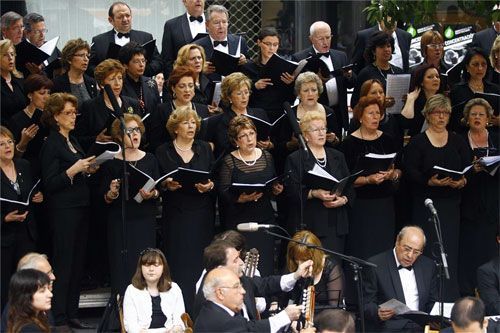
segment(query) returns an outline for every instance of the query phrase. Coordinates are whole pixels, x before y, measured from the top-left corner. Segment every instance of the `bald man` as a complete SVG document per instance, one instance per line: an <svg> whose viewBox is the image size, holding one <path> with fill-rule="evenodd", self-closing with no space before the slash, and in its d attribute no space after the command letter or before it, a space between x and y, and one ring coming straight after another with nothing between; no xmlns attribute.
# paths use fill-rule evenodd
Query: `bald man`
<svg viewBox="0 0 500 333"><path fill-rule="evenodd" d="M194 329L195 332L277 332L282 328L299 318L301 311L301 306L294 305L290 305L284 310L269 319L249 321L242 316L241 311L243 307L243 300L246 292L241 283L239 277L233 270L223 267L212 269L206 276L203 287L203 291L204 295L207 300L203 306L197 318Z"/></svg>
<svg viewBox="0 0 500 333"><path fill-rule="evenodd" d="M406 226L398 234L394 248L368 259L371 263L375 263L378 267L365 270L366 275L364 283L364 309L367 320L373 330L379 329L384 332L422 332L423 328L408 319L396 318L394 310L378 306L392 298L406 304L412 310L417 310L429 313L437 299L437 284L435 263L430 259L422 255L426 241L424 233L420 227L414 226Z"/></svg>

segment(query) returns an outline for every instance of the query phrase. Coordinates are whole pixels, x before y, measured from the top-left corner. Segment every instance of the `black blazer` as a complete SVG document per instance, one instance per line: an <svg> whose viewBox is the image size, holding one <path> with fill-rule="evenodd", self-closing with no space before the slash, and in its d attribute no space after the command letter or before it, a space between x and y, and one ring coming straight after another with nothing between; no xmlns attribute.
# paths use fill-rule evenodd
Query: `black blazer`
<svg viewBox="0 0 500 333"><path fill-rule="evenodd" d="M497 35L497 33L493 27L493 26L490 27L485 29L478 32L473 35L473 38L471 43L471 47L478 47L482 49L485 53L489 55L495 39L496 39Z"/></svg>
<svg viewBox="0 0 500 333"><path fill-rule="evenodd" d="M11 116L23 109L30 103L24 93L24 79L20 78L16 78L12 75L11 83L14 90L10 90L4 78L0 77L0 82L1 87L0 92L1 96L0 100L1 104L0 123L5 126L8 122Z"/></svg>
<svg viewBox="0 0 500 333"><path fill-rule="evenodd" d="M486 315L496 315L500 313L500 256L488 262L479 267L477 271L477 283L478 287L479 295L485 304L486 308Z"/></svg>
<svg viewBox="0 0 500 333"><path fill-rule="evenodd" d="M152 116L156 111L156 107L160 102L160 98L157 87L156 81L143 75L139 79L141 83L144 105L144 109L141 108L140 103L139 106L144 114L151 113ZM121 95L126 96L138 101L139 97L134 89L132 80L127 74L124 78L122 91Z"/></svg>
<svg viewBox="0 0 500 333"><path fill-rule="evenodd" d="M226 332L270 332L270 324L268 319L262 320L255 320L247 321L242 315L232 316L223 308L211 301L207 301L203 306L195 323L194 328L194 332L221 332L219 333Z"/></svg>
<svg viewBox="0 0 500 333"><path fill-rule="evenodd" d="M376 268L371 268L364 270L364 310L367 320L377 328L396 330L401 328L407 324L409 320L405 319L392 319L382 322L378 316L378 306L383 303L393 298L405 304L405 300L403 290L393 251L392 249L369 258L368 261L377 264ZM419 298L419 311L430 312L437 298L437 286L436 267L434 261L422 255L414 262L414 269Z"/></svg>
<svg viewBox="0 0 500 333"><path fill-rule="evenodd" d="M45 198L49 204L50 209L62 209L88 206L90 196L89 189L87 185L87 177L81 173L74 176L73 181L66 175L66 170L79 160L85 157L83 150L76 138L70 135L70 140L72 144L77 151L75 155L69 148L65 137L53 129L45 141L40 153L42 169L42 180L44 187Z"/></svg>
<svg viewBox="0 0 500 333"><path fill-rule="evenodd" d="M67 72L53 79L54 86L50 93L62 92L71 93L71 88L68 74ZM97 84L95 79L84 73L83 79L84 77L84 82L86 89L90 96L90 98L95 98L98 94Z"/></svg>
<svg viewBox="0 0 500 333"><path fill-rule="evenodd" d="M354 44L353 52L351 58L351 62L356 64L354 71L358 74L366 65L364 57L364 51L368 44L369 39L374 32L379 31L378 25L373 26L373 27L356 32L356 38ZM411 40L411 34L399 28L396 29L396 34L401 51L402 55L403 65L403 70L406 74L409 69L409 52Z"/></svg>
<svg viewBox="0 0 500 333"><path fill-rule="evenodd" d="M344 128L346 131L349 127L349 118L347 106L347 88L353 88L356 81L356 77L354 73L349 79L343 76L336 77L337 86L339 97L338 105L334 107L338 128ZM338 69L349 64L347 56L344 52L332 49L329 49L330 55L334 69ZM314 48L312 46L293 55L292 56L292 60L297 62L308 57L312 54L315 54ZM329 105L328 98L325 85L323 87L323 92L320 97L319 102L325 105Z"/></svg>
<svg viewBox="0 0 500 333"><path fill-rule="evenodd" d="M32 179L32 176L30 164L27 160L14 158L14 163L17 175L17 179L21 192L20 198L17 194L6 175L0 171L1 187L1 197L6 199L20 201L25 201L32 187L37 180ZM9 205L2 202L1 207L1 246L4 247L12 246L17 240L20 227L21 228L26 228L29 235L33 240L37 239L36 223L34 217L33 206L31 203L29 207L29 212L25 221L21 223L15 222L5 222L5 216L12 211L9 207ZM33 195L39 191L35 189L32 194Z"/></svg>
<svg viewBox="0 0 500 333"><path fill-rule="evenodd" d="M87 74L93 77L95 68L99 63L106 59L109 43L115 43L115 30L113 29L109 31L93 37L92 42L91 52ZM146 65L144 76L153 76L162 71L163 69L163 63L159 53L155 45L155 49L150 61ZM130 40L139 43L141 45L154 39L151 33L131 29L130 32Z"/></svg>

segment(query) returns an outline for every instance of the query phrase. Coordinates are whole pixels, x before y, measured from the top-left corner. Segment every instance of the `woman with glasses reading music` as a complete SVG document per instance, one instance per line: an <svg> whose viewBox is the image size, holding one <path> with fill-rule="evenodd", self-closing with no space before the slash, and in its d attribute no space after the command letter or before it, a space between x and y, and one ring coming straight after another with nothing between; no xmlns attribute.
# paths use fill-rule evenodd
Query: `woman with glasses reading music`
<svg viewBox="0 0 500 333"><path fill-rule="evenodd" d="M423 110L423 114L429 126L425 131L413 137L406 148L403 162L405 173L409 179L412 191L412 224L421 226L425 232L429 244L435 244L436 236L433 221L426 221L432 216L424 203L427 198L431 199L439 215L444 247L448 255L448 260L450 279L445 281L443 294L445 302L455 300L458 296L457 272L459 240L460 206L462 189L467 183L466 176L440 171L433 167L439 167L460 172L472 162L470 151L462 137L446 129L450 118L451 108L449 99L443 95L438 94L429 98ZM437 249L429 245L426 250L430 257L432 252Z"/></svg>
<svg viewBox="0 0 500 333"><path fill-rule="evenodd" d="M159 249L153 248L146 248L139 255L136 267L135 272L132 278L132 283L127 287L123 301L123 313L124 329L130 333L141 333L150 332L165 333L184 332L184 325L181 319L181 315L185 312L182 292L178 285L172 281L169 265L164 255Z"/></svg>
<svg viewBox="0 0 500 333"><path fill-rule="evenodd" d="M103 165L100 194L107 206L107 219L108 251L109 255L112 292L122 295L134 271L135 259L142 249L156 245L156 235L155 231L156 219L156 208L155 201L160 195L159 190L154 188L148 191L141 188L139 194L142 199L141 203L135 200L136 193L131 193L125 207L125 226L122 225L122 198L124 194L121 188L121 179L123 175L123 156L121 151L114 158ZM138 169L156 180L159 176L158 164L154 155L143 151L139 148L145 129L139 116L127 114L124 117L126 129L125 136L122 130L120 121L116 120L112 123L111 136L115 142L121 143L124 138L125 158L128 164L127 169L130 175L129 180L129 185L135 173L129 169L134 168ZM126 250L126 263L124 259L123 250Z"/></svg>
<svg viewBox="0 0 500 333"><path fill-rule="evenodd" d="M215 213L215 198L213 177L210 173L214 164L213 154L210 146L207 142L194 138L200 128L200 118L192 108L184 106L176 109L170 116L166 126L173 140L165 143L156 149L156 154L162 175L173 171L180 167L207 173L203 182L185 183L175 181L176 175L167 178L163 183L163 221L166 253L172 267L172 271L178 283L183 290L194 290L196 281L203 267L203 250L210 242L214 233ZM193 293L186 293L185 298L186 309L191 310ZM185 265L188 261L191 265Z"/></svg>
<svg viewBox="0 0 500 333"><path fill-rule="evenodd" d="M68 41L62 50L61 57L61 61L62 65L65 70L65 73L53 79L54 85L53 92L65 92L73 94L78 100L79 105L86 101L96 97L98 95L97 84L95 79L85 74L88 67L90 55L90 47L87 42L79 38L77 39L73 39Z"/></svg>
<svg viewBox="0 0 500 333"><path fill-rule="evenodd" d="M90 194L87 175L97 171L92 162L95 156L87 157L76 138L71 134L75 127L77 111L77 99L72 95L65 93L55 93L50 96L45 105L45 109L42 115L42 124L51 128L51 132L45 141L40 153L42 170L42 180L50 218L53 248L51 261L58 282L54 284L54 305L52 309L56 326L68 325L69 322L77 322L80 287L84 269L89 220Z"/></svg>
<svg viewBox="0 0 500 333"><path fill-rule="evenodd" d="M15 141L12 134L7 128L0 126L0 163L1 193L1 221L2 225L1 240L2 251L1 256L1 275L2 281L9 281L12 274L15 271L17 263L21 257L27 253L35 250L36 232L36 223L32 203L41 203L43 200L43 194L37 189L31 192L36 180L32 178L31 167L29 161L19 158L14 158L15 148ZM1 296L2 294L1 303L4 306L7 299L8 283L2 283ZM19 205L13 205L3 199L18 201L28 201L29 205L22 211ZM27 197L31 194L31 198Z"/></svg>

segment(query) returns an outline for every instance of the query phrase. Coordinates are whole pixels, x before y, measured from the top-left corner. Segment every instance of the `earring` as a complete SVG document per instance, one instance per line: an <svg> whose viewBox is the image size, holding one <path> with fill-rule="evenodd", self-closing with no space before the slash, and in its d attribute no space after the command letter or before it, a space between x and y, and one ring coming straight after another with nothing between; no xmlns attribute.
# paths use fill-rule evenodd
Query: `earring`
<svg viewBox="0 0 500 333"><path fill-rule="evenodd" d="M172 95L173 99L176 99L176 94L174 91Z"/></svg>

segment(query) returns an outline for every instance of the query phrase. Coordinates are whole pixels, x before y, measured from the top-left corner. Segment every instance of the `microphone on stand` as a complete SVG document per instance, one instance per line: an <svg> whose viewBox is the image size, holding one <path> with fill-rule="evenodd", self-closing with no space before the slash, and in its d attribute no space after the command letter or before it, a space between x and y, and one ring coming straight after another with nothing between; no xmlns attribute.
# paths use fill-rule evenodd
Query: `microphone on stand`
<svg viewBox="0 0 500 333"><path fill-rule="evenodd" d="M251 223L241 223L237 225L237 229L238 231L247 232L255 232L259 230L260 229L270 229L278 226L271 224L260 224L253 222L249 222Z"/></svg>
<svg viewBox="0 0 500 333"><path fill-rule="evenodd" d="M433 205L433 201L429 198L427 198L426 200L425 198L424 204L431 212L432 215L437 215L437 211Z"/></svg>
<svg viewBox="0 0 500 333"><path fill-rule="evenodd" d="M303 136L302 131L301 131L296 117L292 111L291 106L289 102L285 102L284 101L283 106L288 115L289 121L293 131L298 137L298 138L303 149L307 154L308 151L308 147Z"/></svg>

